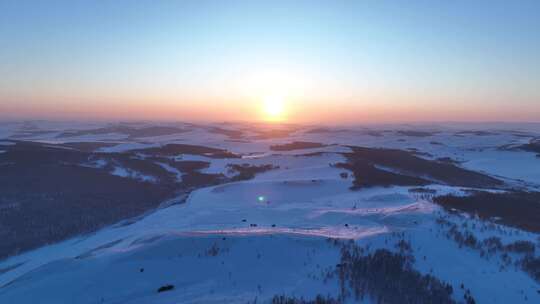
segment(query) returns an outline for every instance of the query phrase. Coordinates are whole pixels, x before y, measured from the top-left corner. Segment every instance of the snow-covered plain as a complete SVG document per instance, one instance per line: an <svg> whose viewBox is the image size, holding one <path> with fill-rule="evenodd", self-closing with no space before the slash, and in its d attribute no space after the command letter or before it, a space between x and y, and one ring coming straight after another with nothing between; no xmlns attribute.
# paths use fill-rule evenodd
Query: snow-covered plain
<svg viewBox="0 0 540 304"><path fill-rule="evenodd" d="M349 151L348 145L400 149L414 149L428 159L449 157L460 162L460 166L497 176L533 190L540 186L540 158L529 152L498 149L507 144L523 144L540 135L538 125L509 126L473 126L479 133L459 133L471 129L470 125L344 127L315 132L316 127L298 127L286 137L265 139L250 131L240 141L211 131L214 126L231 130L246 130L245 124L215 125L202 127L192 126L190 131L171 135L129 139L123 134L101 134L78 136L67 140L48 134L31 136L31 140L52 143L91 141L117 144L99 150L105 153L119 152L174 143L191 144L225 149L243 157L219 159L196 155L178 155L177 159L203 161L211 164L201 172L227 174L228 164L274 165L280 168L259 174L253 179L198 189L190 193L186 202L155 210L136 220L127 220L95 232L14 256L0 262L0 303L246 303L250 301L267 302L275 295L283 294L311 299L318 294L337 296L339 292L338 280L324 280L325 270L334 268L339 261L340 249L328 239L354 240L358 245L393 249L397 232L410 241L416 261L415 268L422 273L431 274L453 285L457 302L462 301L461 283L468 288L478 303L540 303L540 284L516 266L502 268L498 258L486 259L473 249L459 246L455 241L445 236L437 220L445 211L408 187L379 187L351 190L353 176L345 170L331 165L345 160L340 153ZM509 228L489 230L490 236L498 236L506 242L526 240L538 243L538 235ZM272 145L303 141L328 144L324 147L287 151L273 151ZM439 185L428 185L439 194L463 194L462 188ZM17 137L18 130L10 124L0 145L12 144L11 140L29 140ZM35 127L59 132L68 126L36 122ZM452 220L459 222L465 219L481 227L480 219L452 215ZM113 173L128 178L134 174L119 167ZM157 288L173 284L174 290L158 293ZM68 129L98 128L98 125L73 126ZM160 164L181 178L180 173L168 165ZM486 232L476 231L478 238L487 238ZM430 134L399 132L404 131L423 131Z"/></svg>

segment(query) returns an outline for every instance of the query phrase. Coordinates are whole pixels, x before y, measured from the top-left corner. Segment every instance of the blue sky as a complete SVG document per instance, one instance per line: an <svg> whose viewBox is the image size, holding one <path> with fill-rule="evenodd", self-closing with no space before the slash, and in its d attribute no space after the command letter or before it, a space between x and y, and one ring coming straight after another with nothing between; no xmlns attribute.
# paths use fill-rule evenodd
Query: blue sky
<svg viewBox="0 0 540 304"><path fill-rule="evenodd" d="M0 111L20 115L54 112L60 115L118 115L134 108L133 116L139 116L151 107L157 117L164 117L159 110L182 117L192 115L212 117L211 106L217 103L233 119L241 119L252 113L258 100L269 94L283 94L290 104L291 114L298 121L319 119L327 112L325 120L354 119L353 113L376 113L377 119L403 120L459 120L460 116L468 120L516 120L540 120L540 1L143 1L12 1L0 0ZM338 106L347 109L348 116L332 108Z"/></svg>

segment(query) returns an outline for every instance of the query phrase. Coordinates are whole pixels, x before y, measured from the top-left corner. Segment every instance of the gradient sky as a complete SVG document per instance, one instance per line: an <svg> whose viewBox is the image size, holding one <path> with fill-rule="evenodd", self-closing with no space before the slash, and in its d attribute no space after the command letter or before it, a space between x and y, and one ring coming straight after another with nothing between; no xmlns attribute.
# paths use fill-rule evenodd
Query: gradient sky
<svg viewBox="0 0 540 304"><path fill-rule="evenodd" d="M280 95L285 99L287 120L291 122L456 121L540 121L540 1L427 1L144 1L53 1L0 0L0 117L201 120L261 120L261 100L270 95Z"/></svg>

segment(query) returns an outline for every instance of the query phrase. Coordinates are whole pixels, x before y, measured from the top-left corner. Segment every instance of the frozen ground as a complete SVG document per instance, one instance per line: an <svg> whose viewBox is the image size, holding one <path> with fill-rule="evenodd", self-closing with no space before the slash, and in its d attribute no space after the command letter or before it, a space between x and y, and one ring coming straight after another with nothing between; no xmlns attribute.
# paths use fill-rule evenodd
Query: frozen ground
<svg viewBox="0 0 540 304"><path fill-rule="evenodd" d="M455 301L464 303L462 283L478 303L540 303L540 284L515 263L503 263L500 251L486 259L477 248L463 246L450 237L440 218L464 228L464 222L478 240L497 236L505 245L517 241L529 241L540 251L539 234L492 224L488 225L478 218L458 213L449 214L423 194L404 186L376 187L352 190L352 173L329 165L346 161L340 153L349 151L348 145L410 150L427 159L452 158L460 166L497 177L530 190L540 187L540 158L528 151L499 149L507 145L518 146L540 136L538 125L481 125L379 126L328 128L289 126L278 126L289 133L272 138L265 135L269 126L249 126L244 124L208 125L172 124L185 131L177 134L139 137L115 133L88 134L65 138L57 136L66 130L90 130L104 127L96 124L77 125L36 122L31 125L14 123L1 125L0 149L18 139L55 143L78 142L103 142L115 144L98 150L105 153L120 152L174 143L191 144L226 149L241 157L228 159L186 154L176 155L177 160L202 161L211 163L200 172L229 175L228 164L273 165L280 168L257 174L253 179L197 189L182 203L155 210L139 218L123 221L95 232L14 256L0 262L0 303L229 303L268 302L273 296L282 294L312 299L318 294L338 297L340 290L337 278L325 279L325 274L339 263L340 247L332 239L339 243L351 239L358 245L395 250L395 245L401 238L410 242L415 259L414 268L423 274L431 274L453 286ZM327 145L317 148L275 152L271 146L292 142L315 142ZM466 195L462 188L443 185L427 185L431 195L453 194ZM115 174L128 178L131 173L117 167ZM243 132L234 137L224 134L221 129ZM168 285L174 286L173 290L157 293L158 288ZM514 262L522 257L518 254L513 254ZM148 122L135 127L149 127Z"/></svg>

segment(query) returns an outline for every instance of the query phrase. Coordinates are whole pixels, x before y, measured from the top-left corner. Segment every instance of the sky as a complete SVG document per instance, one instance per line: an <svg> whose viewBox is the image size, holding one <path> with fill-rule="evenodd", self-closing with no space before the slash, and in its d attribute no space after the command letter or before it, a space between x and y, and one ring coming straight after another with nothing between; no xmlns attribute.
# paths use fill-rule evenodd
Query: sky
<svg viewBox="0 0 540 304"><path fill-rule="evenodd" d="M308 122L339 123L441 121L540 121L540 1L459 0L453 1L422 0L402 1L224 1L162 1L154 0L122 1L54 1L0 0L0 118L138 119L159 120L275 120L299 123ZM268 100L278 100L279 106L273 105L268 106Z"/></svg>

